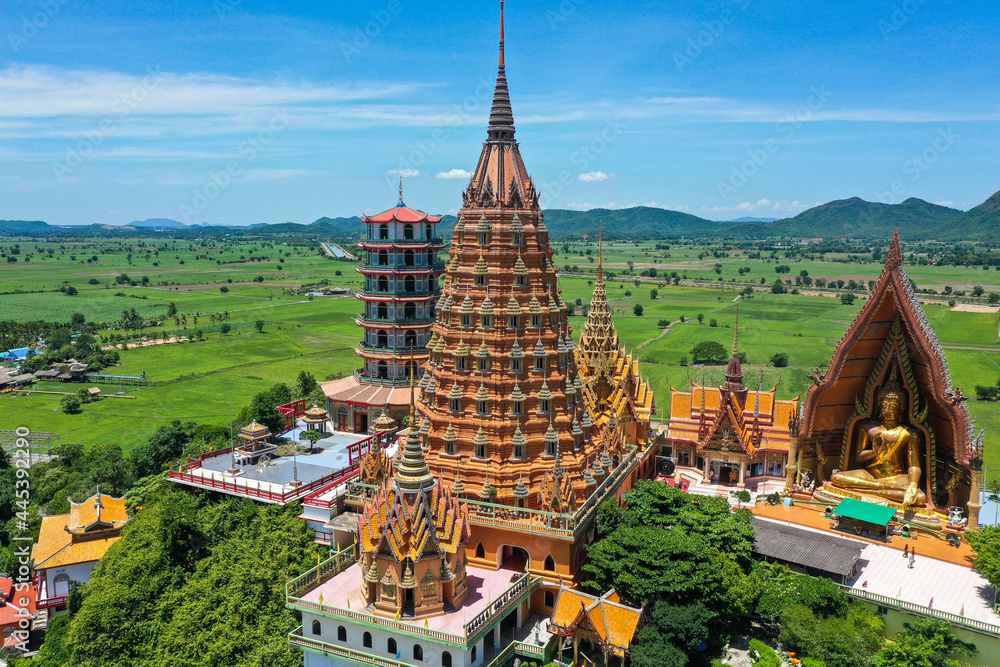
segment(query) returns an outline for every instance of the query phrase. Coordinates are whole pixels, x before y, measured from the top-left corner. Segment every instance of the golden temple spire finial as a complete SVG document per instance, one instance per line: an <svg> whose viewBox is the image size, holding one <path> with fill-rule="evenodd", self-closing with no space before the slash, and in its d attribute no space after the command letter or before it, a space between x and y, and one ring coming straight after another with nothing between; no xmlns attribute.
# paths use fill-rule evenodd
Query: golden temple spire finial
<svg viewBox="0 0 1000 667"><path fill-rule="evenodd" d="M599 281L603 279L603 220L601 220L599 227L599 254L598 261L597 278Z"/></svg>
<svg viewBox="0 0 1000 667"><path fill-rule="evenodd" d="M412 431L416 428L415 421L415 370L413 345L411 343L410 350L410 427Z"/></svg>
<svg viewBox="0 0 1000 667"><path fill-rule="evenodd" d="M734 338L732 356L734 357L738 356L738 347L739 325L739 300L737 300L736 321L734 331Z"/></svg>

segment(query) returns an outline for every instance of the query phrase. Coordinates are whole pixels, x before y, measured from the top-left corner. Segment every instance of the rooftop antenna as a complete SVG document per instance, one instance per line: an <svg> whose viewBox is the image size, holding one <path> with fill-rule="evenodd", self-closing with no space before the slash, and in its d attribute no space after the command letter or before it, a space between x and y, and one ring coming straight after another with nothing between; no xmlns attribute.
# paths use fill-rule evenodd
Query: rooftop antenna
<svg viewBox="0 0 1000 667"><path fill-rule="evenodd" d="M403 193L403 178L400 174L399 181L399 195L398 206L400 207L404 206Z"/></svg>

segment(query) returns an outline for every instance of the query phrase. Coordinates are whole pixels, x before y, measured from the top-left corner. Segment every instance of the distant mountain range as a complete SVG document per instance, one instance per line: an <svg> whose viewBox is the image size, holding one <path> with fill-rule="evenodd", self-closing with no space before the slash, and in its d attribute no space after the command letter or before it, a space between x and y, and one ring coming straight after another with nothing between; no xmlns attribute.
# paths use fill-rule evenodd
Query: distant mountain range
<svg viewBox="0 0 1000 667"><path fill-rule="evenodd" d="M774 222L780 219L777 218L756 217L742 217L728 222L733 223L737 223L754 222L765 223Z"/></svg>
<svg viewBox="0 0 1000 667"><path fill-rule="evenodd" d="M912 198L898 204L875 203L856 198L834 201L811 208L791 218L781 219L746 217L727 222L715 222L682 212L650 207L636 207L625 209L594 209L586 211L551 209L545 210L545 221L554 239L576 239L596 236L603 221L605 236L612 238L652 239L683 236L728 239L752 239L778 237L834 239L839 238L888 238L897 227L904 237L923 240L956 240L1000 242L1000 195L999 191L982 204L966 212ZM189 225L167 218L155 218L133 222L126 226L97 225L81 226L53 226L41 221L0 221L0 235L63 236L83 236L112 233L125 234L154 234L158 229L184 235L233 234L303 235L321 237L356 237L365 232L359 216L343 218L321 218L309 224L288 222L275 224L260 223L246 227L219 227L206 224ZM441 235L449 234L457 219L450 215L442 217Z"/></svg>

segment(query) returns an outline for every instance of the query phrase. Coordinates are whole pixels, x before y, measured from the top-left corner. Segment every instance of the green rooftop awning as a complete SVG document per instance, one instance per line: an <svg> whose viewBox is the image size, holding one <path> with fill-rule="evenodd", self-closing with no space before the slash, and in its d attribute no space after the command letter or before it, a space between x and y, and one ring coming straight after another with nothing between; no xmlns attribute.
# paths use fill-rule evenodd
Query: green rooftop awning
<svg viewBox="0 0 1000 667"><path fill-rule="evenodd" d="M893 518L896 512L894 508L848 498L842 501L834 510L834 514L846 518L882 526L886 526Z"/></svg>

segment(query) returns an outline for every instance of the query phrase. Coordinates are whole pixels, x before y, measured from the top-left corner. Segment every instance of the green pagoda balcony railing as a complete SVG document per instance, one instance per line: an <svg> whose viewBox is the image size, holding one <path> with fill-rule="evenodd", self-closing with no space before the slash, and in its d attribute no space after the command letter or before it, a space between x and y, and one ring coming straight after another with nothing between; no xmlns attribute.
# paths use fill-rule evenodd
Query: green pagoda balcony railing
<svg viewBox="0 0 1000 667"><path fill-rule="evenodd" d="M434 237L430 238L416 239L387 238L389 239L371 238L364 238L357 244L362 248L368 245L391 246L395 245L411 247L425 245L444 245L444 241L442 237Z"/></svg>
<svg viewBox="0 0 1000 667"><path fill-rule="evenodd" d="M401 661L394 656L390 658L383 658L372 654L372 649L356 650L350 647L334 645L303 634L303 628L300 626L289 634L289 641L291 645L301 649L343 659L353 663L367 665L374 665L378 667L418 667L410 663Z"/></svg>
<svg viewBox="0 0 1000 667"><path fill-rule="evenodd" d="M388 387L405 386L409 386L409 378L392 379L388 378L378 378L370 375L361 370L354 370L354 378L358 381L362 383L374 386L383 386ZM409 354L407 351L407 359Z"/></svg>
<svg viewBox="0 0 1000 667"><path fill-rule="evenodd" d="M465 649L475 643L508 613L534 592L542 584L543 578L524 573L514 580L507 589L491 600L489 606L464 625L462 635L432 629L416 622L411 623L360 611L345 609L303 599L302 595L314 589L345 570L356 562L356 557L351 547L335 552L332 557L286 584L286 606L301 611L312 611L328 617L349 619L363 625L396 631ZM347 650L345 646L335 648Z"/></svg>
<svg viewBox="0 0 1000 667"><path fill-rule="evenodd" d="M427 299L440 297L441 293L440 289L426 291L407 291L403 288L395 289L390 288L383 291L373 287L372 289L366 289L355 294L360 298L371 297L378 298L404 297L408 298Z"/></svg>

